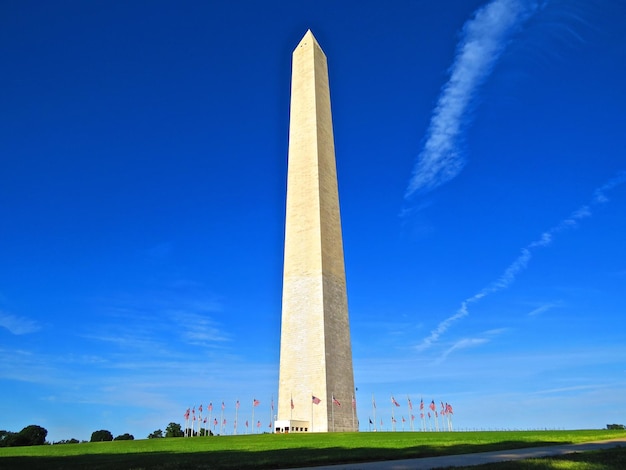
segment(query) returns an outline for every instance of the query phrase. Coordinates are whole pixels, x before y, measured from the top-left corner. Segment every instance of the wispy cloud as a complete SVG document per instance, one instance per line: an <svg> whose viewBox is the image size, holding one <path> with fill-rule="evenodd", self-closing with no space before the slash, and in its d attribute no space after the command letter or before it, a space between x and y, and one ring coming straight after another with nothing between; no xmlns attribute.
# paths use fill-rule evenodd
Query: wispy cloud
<svg viewBox="0 0 626 470"><path fill-rule="evenodd" d="M430 191L457 176L466 162L459 148L459 140L469 119L469 111L480 86L490 74L513 34L538 8L538 2L527 0L495 0L476 11L474 17L465 23L450 72L450 78L443 87L436 106L432 115L424 147L419 155L405 195L406 199L419 191Z"/></svg>
<svg viewBox="0 0 626 470"><path fill-rule="evenodd" d="M14 335L21 335L33 333L40 330L41 328L40 324L28 318L14 315L0 310L0 326L6 329Z"/></svg>
<svg viewBox="0 0 626 470"><path fill-rule="evenodd" d="M609 385L605 384L599 384L595 383L593 384L583 385L579 385L566 387L556 388L543 390L539 390L532 393L540 395L557 394L561 395L564 392L574 392L584 390L596 390L605 388Z"/></svg>
<svg viewBox="0 0 626 470"><path fill-rule="evenodd" d="M596 189L590 202L578 208L551 228L542 233L537 240L532 242L522 249L520 255L508 266L500 277L477 293L461 302L461 305L457 312L441 322L417 347L418 350L425 350L431 346L457 321L469 315L469 306L487 296L508 288L516 279L519 273L526 269L534 251L538 248L550 246L556 235L565 230L577 227L579 221L592 215L592 207L609 202L607 192L626 182L626 171L623 171L602 186Z"/></svg>
<svg viewBox="0 0 626 470"><path fill-rule="evenodd" d="M495 337L501 335L509 330L505 328L500 328L498 329L494 329L483 332L479 337L465 338L461 339L456 342L443 353L437 362L439 363L443 361L452 353L459 350L480 346L489 342Z"/></svg>
<svg viewBox="0 0 626 470"><path fill-rule="evenodd" d="M531 316L536 316L542 314L555 307L559 305L559 303L557 302L549 302L551 303L547 303L535 308L526 315Z"/></svg>
<svg viewBox="0 0 626 470"><path fill-rule="evenodd" d="M221 326L206 314L200 314L188 311L177 311L172 313L173 320L177 323L182 335L183 339L191 344L206 346L213 345L230 340L230 336L219 327Z"/></svg>

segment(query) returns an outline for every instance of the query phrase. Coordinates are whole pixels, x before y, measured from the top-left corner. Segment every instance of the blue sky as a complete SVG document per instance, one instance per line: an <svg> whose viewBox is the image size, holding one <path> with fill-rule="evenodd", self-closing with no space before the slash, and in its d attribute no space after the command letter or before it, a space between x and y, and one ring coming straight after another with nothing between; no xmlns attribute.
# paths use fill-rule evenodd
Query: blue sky
<svg viewBox="0 0 626 470"><path fill-rule="evenodd" d="M408 416L407 399L452 403L456 429L598 428L626 421L626 295L626 157L626 4L620 0L396 1L68 2L4 1L0 7L0 398L0 428L16 431L31 423L47 427L49 440L86 439L98 428L142 438L172 421L182 423L186 407L226 402L227 431L231 434L236 400L240 399L239 423L251 418L253 397L261 401L254 414L266 428L277 391L291 53L309 27L328 56L360 429L367 430L375 395L378 421L390 430L391 394L401 403L394 416Z"/></svg>

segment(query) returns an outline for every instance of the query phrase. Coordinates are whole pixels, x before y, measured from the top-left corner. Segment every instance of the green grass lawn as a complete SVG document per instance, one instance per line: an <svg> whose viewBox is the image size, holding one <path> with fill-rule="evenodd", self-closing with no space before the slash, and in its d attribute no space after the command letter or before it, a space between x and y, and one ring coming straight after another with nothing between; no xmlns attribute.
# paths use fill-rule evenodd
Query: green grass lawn
<svg viewBox="0 0 626 470"><path fill-rule="evenodd" d="M274 434L160 439L5 448L0 448L0 469L110 469L114 470L141 469L234 469L283 468L353 462L399 459L489 451L626 437L626 431L586 431L456 432L451 433L407 432L385 433L332 433L272 435Z"/></svg>

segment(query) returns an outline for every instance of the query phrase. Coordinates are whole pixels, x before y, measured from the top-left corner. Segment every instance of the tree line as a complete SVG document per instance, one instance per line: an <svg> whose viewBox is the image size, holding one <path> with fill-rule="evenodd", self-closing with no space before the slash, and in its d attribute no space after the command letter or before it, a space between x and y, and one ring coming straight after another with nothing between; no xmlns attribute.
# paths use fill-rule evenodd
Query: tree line
<svg viewBox="0 0 626 470"><path fill-rule="evenodd" d="M74 444L88 442L95 442L127 440L134 440L135 438L132 434L126 433L113 437L113 434L107 430L98 430L93 432L89 441L80 441L74 438L53 442L47 442L46 439L48 432L46 428L36 425L30 425L17 432L13 432L5 430L0 430L0 447L33 446L51 444L55 445L62 444ZM170 422L164 431L159 429L148 435L148 439L171 437L183 437L184 433L181 424Z"/></svg>
<svg viewBox="0 0 626 470"><path fill-rule="evenodd" d="M0 447L35 446L49 444L73 444L88 441L80 441L74 438L51 443L46 441L46 437L49 432L44 428L37 425L30 425L17 432L13 432L5 430L0 430ZM95 442L119 440L134 440L134 436L128 433L120 435L114 438L112 434L107 430L99 430L93 432L89 442Z"/></svg>
<svg viewBox="0 0 626 470"><path fill-rule="evenodd" d="M156 430L148 436L148 439L161 438L182 437L186 436L180 423L170 422L166 428L164 433L161 429ZM205 431L203 428L200 433L194 433L194 435L205 435ZM191 434L191 430L187 430L189 436ZM207 435L213 435L210 430Z"/></svg>

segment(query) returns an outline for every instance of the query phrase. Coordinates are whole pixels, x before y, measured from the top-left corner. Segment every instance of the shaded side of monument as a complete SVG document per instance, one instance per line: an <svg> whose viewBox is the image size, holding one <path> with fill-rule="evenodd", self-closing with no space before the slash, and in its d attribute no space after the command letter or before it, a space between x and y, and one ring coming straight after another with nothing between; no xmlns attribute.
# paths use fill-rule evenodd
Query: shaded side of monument
<svg viewBox="0 0 626 470"><path fill-rule="evenodd" d="M354 379L350 336L343 248L327 63L326 56L309 30L293 52L284 259L278 410L275 432L323 432L358 431L358 423L354 402Z"/></svg>

